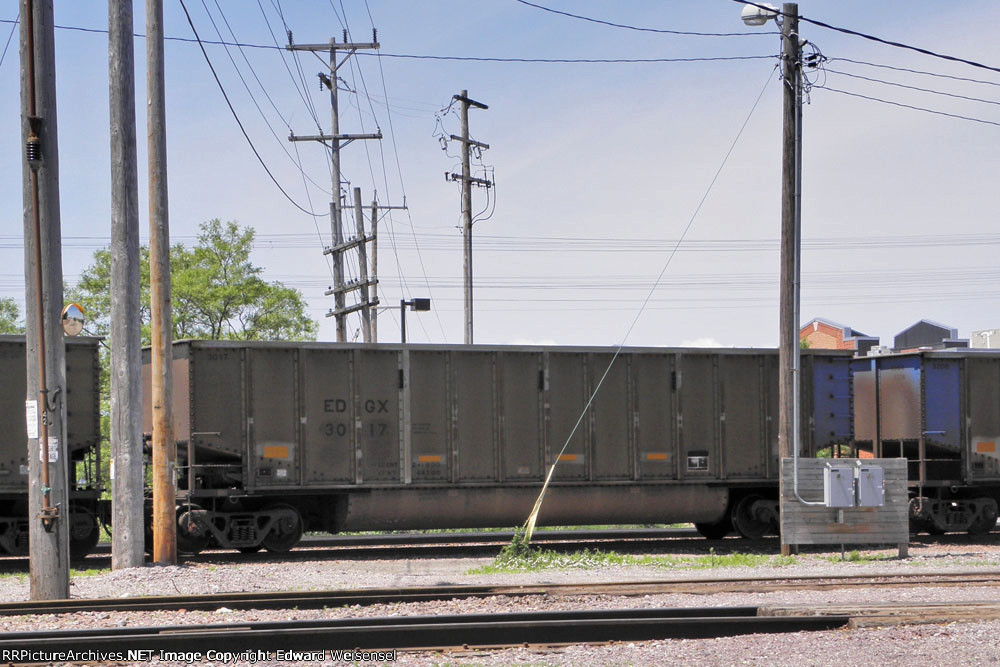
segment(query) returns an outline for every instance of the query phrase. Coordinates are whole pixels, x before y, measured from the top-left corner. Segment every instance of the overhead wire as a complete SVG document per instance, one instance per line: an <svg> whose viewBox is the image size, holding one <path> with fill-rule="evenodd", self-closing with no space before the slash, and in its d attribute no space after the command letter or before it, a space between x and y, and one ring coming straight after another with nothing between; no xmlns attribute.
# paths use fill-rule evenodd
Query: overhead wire
<svg viewBox="0 0 1000 667"><path fill-rule="evenodd" d="M859 93L837 89L825 84L815 86L815 88L871 101L879 102L885 104L952 118L989 125L1000 126L1000 122L992 121L979 118L941 111L880 98Z"/></svg>
<svg viewBox="0 0 1000 667"><path fill-rule="evenodd" d="M890 86L953 98L995 105L1000 105L1000 101L980 98L962 95L931 89L894 82L831 69L824 65L823 70L828 73Z"/></svg>
<svg viewBox="0 0 1000 667"><path fill-rule="evenodd" d="M391 111L387 105L386 116L388 122L389 136L395 158L397 175L404 207L407 200L406 192ZM412 238L416 249L418 261L424 281L428 289L428 296L433 298L418 238L413 224L412 215L408 207L404 209L408 220ZM380 142L379 146L384 184L386 188L386 195L389 196L389 187L384 153ZM384 70L381 59L377 58L384 99L389 100ZM444 341L448 341L447 333L439 314L433 311ZM365 6L373 31L375 28L374 19L368 2L365 0ZM359 65L358 70L366 96L371 100L363 74ZM395 245L394 233L391 226L389 228L390 238ZM392 214L390 209L389 216L390 226L393 222ZM394 254L396 249L394 244Z"/></svg>
<svg viewBox="0 0 1000 667"><path fill-rule="evenodd" d="M691 228L749 122L771 81L771 75L777 70L777 66L769 73L766 81L734 139L694 211L683 230L674 248L668 256L656 279L639 307L615 352L581 412L558 454L554 457L548 474L525 524L525 543L529 542L541 504L558 463L568 447L587 413L640 318L650 301L677 252Z"/></svg>
<svg viewBox="0 0 1000 667"><path fill-rule="evenodd" d="M778 34L775 32L751 32L729 33L695 32L637 26L613 22L594 18L559 10L524 0L515 0L515 2L550 13L607 26L641 32L687 36L730 37L738 37L768 35Z"/></svg>
<svg viewBox="0 0 1000 667"><path fill-rule="evenodd" d="M297 161L292 156L286 145L287 141L279 137L272 126L270 121L258 102L231 53L228 46L224 48L238 76L253 104L270 132L284 153L303 175L306 179L323 192L330 193L304 173L301 160ZM246 64L256 82L278 116L291 133L291 126L277 107L246 56L242 48L239 48ZM222 38L221 32L210 12L205 0L202 0L202 4L216 33ZM223 21L236 42L235 35L228 21L217 0L213 0Z"/></svg>
<svg viewBox="0 0 1000 667"><path fill-rule="evenodd" d="M959 57L932 51L928 49L886 39L858 31L837 26L798 14L798 21L807 23L889 46L912 51L928 56L1000 73L1000 67L996 67ZM738 4L754 6L767 11L776 13L783 16L783 11L760 3L747 0L732 0Z"/></svg>
<svg viewBox="0 0 1000 667"><path fill-rule="evenodd" d="M843 61L849 63L915 74L959 81L1000 87L1000 82L989 81L940 73L895 66L841 57L829 58L827 62Z"/></svg>
<svg viewBox="0 0 1000 667"><path fill-rule="evenodd" d="M234 108L216 71L203 45L199 43L202 53L227 104L242 133L258 161L274 184L288 201L299 210L309 215L314 216L318 214L303 207L295 201L281 185L271 171L254 145ZM184 0L179 0L190 26L197 40L198 34Z"/></svg>
<svg viewBox="0 0 1000 667"><path fill-rule="evenodd" d="M15 20L11 21L12 25L11 31L6 42L2 53L0 53L0 67L2 67L4 60L13 36L17 29L19 22L19 17Z"/></svg>

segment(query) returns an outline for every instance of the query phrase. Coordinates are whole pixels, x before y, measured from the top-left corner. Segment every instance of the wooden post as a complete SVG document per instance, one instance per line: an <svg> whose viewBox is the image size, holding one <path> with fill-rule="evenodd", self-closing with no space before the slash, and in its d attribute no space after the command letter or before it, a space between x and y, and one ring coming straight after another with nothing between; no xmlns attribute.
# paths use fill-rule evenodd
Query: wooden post
<svg viewBox="0 0 1000 667"><path fill-rule="evenodd" d="M372 242L371 265L371 273L373 280L377 281L378 274L377 269L377 239L378 205L377 200L373 200L371 206L371 220ZM371 342L378 342L378 331L377 327L378 313L378 307L371 309ZM378 297L377 284L376 282L375 291L375 296Z"/></svg>
<svg viewBox="0 0 1000 667"><path fill-rule="evenodd" d="M362 306L361 310L363 342L367 343L372 342L371 333L371 323L369 291L367 284L368 279L367 248L364 240L365 234L363 216L363 206L361 200L361 190L358 186L353 189L357 237L359 241L358 250L359 256L358 260L360 289L359 293Z"/></svg>
<svg viewBox="0 0 1000 667"><path fill-rule="evenodd" d="M466 345L474 343L473 332L473 271L472 238L471 170L470 157L469 110L470 105L467 90L462 90L460 94L461 112L460 111L462 146L462 189L461 208L463 219L464 273L464 302L465 326L464 341Z"/></svg>
<svg viewBox="0 0 1000 667"><path fill-rule="evenodd" d="M63 298L62 282L53 11L52 0L22 0L20 4L21 84L21 129L25 147L23 170L27 383L26 397L28 405L27 436L30 597L33 601L69 598L69 516L65 418L65 347L59 321Z"/></svg>
<svg viewBox="0 0 1000 667"><path fill-rule="evenodd" d="M166 157L165 100L163 37L163 0L146 0L148 168L149 174L149 224L151 347L152 462L153 466L153 561L159 564L177 564L175 479L176 445L173 433L172 386L172 327L167 170Z"/></svg>
<svg viewBox="0 0 1000 667"><path fill-rule="evenodd" d="M111 277L111 445L114 474L112 485L112 569L142 566L144 550L143 508L143 462L141 428L140 288L137 165L135 118L134 58L132 0L109 0L109 62L112 208Z"/></svg>
<svg viewBox="0 0 1000 667"><path fill-rule="evenodd" d="M796 3L784 3L782 7L782 75L783 87L782 180L779 313L780 326L779 343L779 460L798 455L794 450L796 439L794 426L795 388L794 356L799 345L798 326L795 317L795 287L794 282L797 239L795 232L796 227L797 163L796 102L799 72L798 65L798 15ZM781 535L781 554L792 555L793 547ZM779 497L785 499L783 487Z"/></svg>

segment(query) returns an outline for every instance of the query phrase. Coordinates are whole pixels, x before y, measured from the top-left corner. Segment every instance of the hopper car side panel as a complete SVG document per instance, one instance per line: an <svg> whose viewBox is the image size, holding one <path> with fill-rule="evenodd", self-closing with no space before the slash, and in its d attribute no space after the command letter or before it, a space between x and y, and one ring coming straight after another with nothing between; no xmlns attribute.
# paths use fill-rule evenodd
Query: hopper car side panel
<svg viewBox="0 0 1000 667"><path fill-rule="evenodd" d="M692 522L726 526L734 499L752 498L740 504L744 527L770 520L776 495L776 352L769 350L626 349L614 360L613 348L471 347L182 341L175 343L175 382L187 387L174 411L188 418L194 476L181 479L180 503L189 509L190 547L215 542L250 550L267 544L268 526L299 521L298 530L350 530L506 526L523 522L553 461L560 458L539 524ZM580 414L603 377L603 385L581 420ZM295 537L293 530L274 546L278 549ZM826 355L844 362L846 355Z"/></svg>

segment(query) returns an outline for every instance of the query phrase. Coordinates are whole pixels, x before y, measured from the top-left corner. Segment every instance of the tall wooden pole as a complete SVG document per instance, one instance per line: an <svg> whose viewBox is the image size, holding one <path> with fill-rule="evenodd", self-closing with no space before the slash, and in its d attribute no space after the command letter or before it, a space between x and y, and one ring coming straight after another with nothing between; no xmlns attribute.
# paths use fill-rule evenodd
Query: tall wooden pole
<svg viewBox="0 0 1000 667"><path fill-rule="evenodd" d="M335 39L330 39L330 71L331 85L329 86L331 95L331 164L332 196L330 212L330 223L334 247L339 246L343 243L340 186L341 181L339 113L337 69L337 52ZM335 308L337 313L335 317L337 342L346 342L346 314L342 312L346 304L345 293L338 290L335 294ZM335 288L339 289L344 286L343 255L336 251L333 255Z"/></svg>
<svg viewBox="0 0 1000 667"><path fill-rule="evenodd" d="M165 112L164 56L163 39L163 0L146 0L147 112L148 142L151 329L151 379L153 486L153 561L160 564L177 564L176 533L176 506L175 477L176 445L173 434L172 385L172 330L171 291Z"/></svg>
<svg viewBox="0 0 1000 667"><path fill-rule="evenodd" d="M784 3L782 7L782 74L783 88L782 181L779 315L780 325L779 348L779 430L778 434L779 460L797 455L795 451L796 435L796 409L798 373L797 365L799 342L799 325L797 319L797 258L798 248L797 225L798 181L797 111L800 69L799 69L798 3ZM795 545L786 544L783 533L781 539L781 555L792 555ZM780 498L785 499L784 481L781 481Z"/></svg>
<svg viewBox="0 0 1000 667"><path fill-rule="evenodd" d="M23 167L26 308L27 382L27 440L29 515L30 596L33 601L69 598L69 519L65 416L65 346L59 323L63 298L62 279L53 11L52 0L21 0L20 7L22 137L26 146Z"/></svg>
<svg viewBox="0 0 1000 667"><path fill-rule="evenodd" d="M377 251L378 245L377 229L378 217L378 205L377 200L373 200L371 206L371 220L372 242L371 265L371 274L373 279L377 281L378 275ZM377 326L378 316L378 308L371 308L371 342L378 343L378 330ZM377 299L377 285L374 293Z"/></svg>
<svg viewBox="0 0 1000 667"><path fill-rule="evenodd" d="M112 485L112 569L119 569L143 565L144 543L143 516L143 467L141 426L140 288L138 203L132 0L109 0L109 62L112 206L111 265L111 445L114 474Z"/></svg>
<svg viewBox="0 0 1000 667"><path fill-rule="evenodd" d="M461 207L463 219L464 269L464 303L465 325L464 343L473 344L473 272L472 239L471 167L470 160L469 105L468 90L462 90L460 94L461 110L460 114L461 124L462 150L462 192Z"/></svg>
<svg viewBox="0 0 1000 667"><path fill-rule="evenodd" d="M361 190L358 186L353 189L357 239L362 239L358 246L359 262L360 301L363 306L361 310L363 342L367 343L372 342L370 304L368 281L368 266L366 242L364 241L365 235L363 216L363 205L361 201Z"/></svg>

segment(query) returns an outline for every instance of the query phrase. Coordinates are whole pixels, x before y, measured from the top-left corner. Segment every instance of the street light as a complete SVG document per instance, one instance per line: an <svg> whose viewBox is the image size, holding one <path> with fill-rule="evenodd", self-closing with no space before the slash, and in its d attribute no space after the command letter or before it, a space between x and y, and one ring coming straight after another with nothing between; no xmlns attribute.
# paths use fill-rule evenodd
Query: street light
<svg viewBox="0 0 1000 667"><path fill-rule="evenodd" d="M431 300L428 298L415 298L409 301L405 300L400 300L401 324L401 342L406 344L406 306L409 306L411 310L418 311L429 311L431 308Z"/></svg>

